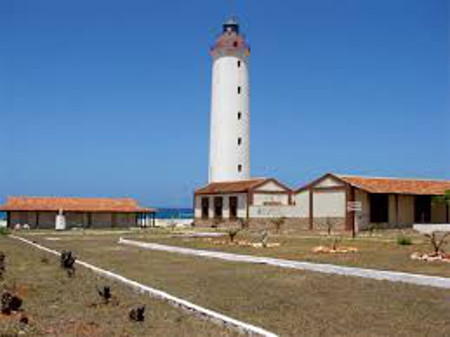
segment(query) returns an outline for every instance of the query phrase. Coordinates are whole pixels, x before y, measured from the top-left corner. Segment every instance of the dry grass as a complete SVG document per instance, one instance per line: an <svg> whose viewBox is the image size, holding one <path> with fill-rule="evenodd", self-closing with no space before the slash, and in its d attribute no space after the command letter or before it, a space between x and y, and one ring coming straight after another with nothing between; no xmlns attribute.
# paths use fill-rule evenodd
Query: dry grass
<svg viewBox="0 0 450 337"><path fill-rule="evenodd" d="M16 337L21 328L18 321L23 314L31 320L23 336L56 337L87 337L176 336L238 336L236 333L192 316L161 301L152 299L145 295L140 295L123 285L98 277L90 271L77 267L75 278L69 278L59 266L59 262L57 258L9 238L0 238L0 248L7 256L6 276L0 283L0 294L5 289L12 290L24 298L24 311L11 316L0 315L0 337ZM131 322L128 318L128 311L135 306L145 304L147 307L145 322ZM104 304L96 291L96 286L101 287L110 284L114 298L109 304Z"/></svg>
<svg viewBox="0 0 450 337"><path fill-rule="evenodd" d="M450 293L445 290L395 283L281 269L269 266L234 263L145 250L117 245L118 235L94 235L60 236L61 240L49 241L42 235L34 235L33 239L47 246L59 249L73 249L84 260L115 271L146 284L153 286L244 321L260 326L284 336L317 337L321 336L346 337L384 337L388 336L415 337L450 337Z"/></svg>
<svg viewBox="0 0 450 337"><path fill-rule="evenodd" d="M425 253L434 251L426 238L411 231L405 234L412 239L412 245L398 245L397 237L404 234L398 231L377 232L374 236L362 235L355 238L344 236L339 242L340 246L356 248L357 252L345 254L322 254L313 252L315 247L322 246L332 246L333 237L306 232L299 234L283 234L270 236L269 243L280 243L280 245L269 249L257 249L248 245L244 246L224 244L217 244L227 241L226 238L184 238L167 234L161 231L133 232L123 237L165 244L200 249L217 250L243 254L274 257L279 258L359 267L409 272L450 277L450 264L443 262L427 262L412 260L410 257L413 252ZM258 242L261 234L247 231L238 233L234 241L243 241Z"/></svg>

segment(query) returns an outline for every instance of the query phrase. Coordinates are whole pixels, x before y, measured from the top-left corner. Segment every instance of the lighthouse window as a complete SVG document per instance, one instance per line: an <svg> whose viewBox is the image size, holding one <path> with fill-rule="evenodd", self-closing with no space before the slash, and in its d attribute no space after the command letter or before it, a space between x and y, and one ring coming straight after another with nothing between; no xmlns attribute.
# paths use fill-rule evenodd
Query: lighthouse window
<svg viewBox="0 0 450 337"><path fill-rule="evenodd" d="M238 112L238 116L237 114L238 120L240 120L242 116L241 112Z"/></svg>
<svg viewBox="0 0 450 337"><path fill-rule="evenodd" d="M238 139L238 145L241 145L242 141L242 139L240 136Z"/></svg>
<svg viewBox="0 0 450 337"><path fill-rule="evenodd" d="M242 166L240 163L238 166L238 172L242 172Z"/></svg>
<svg viewBox="0 0 450 337"><path fill-rule="evenodd" d="M238 60L237 63L238 68L242 67L241 66L241 62L242 61Z"/></svg>
<svg viewBox="0 0 450 337"><path fill-rule="evenodd" d="M238 90L238 94L242 93L241 92L241 88L239 85L237 89Z"/></svg>

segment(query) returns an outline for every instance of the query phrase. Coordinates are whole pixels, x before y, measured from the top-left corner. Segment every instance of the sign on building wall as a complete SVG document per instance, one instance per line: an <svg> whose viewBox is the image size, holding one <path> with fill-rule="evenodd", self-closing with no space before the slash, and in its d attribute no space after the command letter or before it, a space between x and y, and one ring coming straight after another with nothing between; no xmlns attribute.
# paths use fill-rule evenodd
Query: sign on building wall
<svg viewBox="0 0 450 337"><path fill-rule="evenodd" d="M362 211L362 203L359 201L351 201L347 202L347 211L351 212L352 211L358 211L358 212Z"/></svg>

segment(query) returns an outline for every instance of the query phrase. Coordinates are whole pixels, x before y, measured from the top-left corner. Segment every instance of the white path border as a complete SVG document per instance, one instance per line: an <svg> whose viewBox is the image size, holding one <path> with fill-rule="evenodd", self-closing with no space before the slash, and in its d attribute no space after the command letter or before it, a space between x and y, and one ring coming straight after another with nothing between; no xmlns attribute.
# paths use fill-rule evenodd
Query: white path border
<svg viewBox="0 0 450 337"><path fill-rule="evenodd" d="M236 262L241 262L259 264L265 264L278 267L311 271L330 274L334 274L380 280L385 280L395 282L401 282L410 284L440 288L450 289L450 278L400 272L380 270L352 267L340 266L329 264L305 262L273 258L237 254L215 251L202 250L171 246L153 243L142 242L120 238L118 243L131 246L148 249L196 256L208 258L213 258Z"/></svg>
<svg viewBox="0 0 450 337"><path fill-rule="evenodd" d="M147 294L152 297L164 300L172 305L186 310L202 318L213 322L220 325L225 325L249 336L278 337L278 335L263 329L243 322L208 309L204 308L182 299L176 297L160 290L155 289L139 283L107 270L99 268L83 261L77 259L76 263L82 266L106 277L120 282L132 287L139 292ZM9 237L23 242L42 250L55 255L60 255L60 253L56 251L21 237L10 235Z"/></svg>

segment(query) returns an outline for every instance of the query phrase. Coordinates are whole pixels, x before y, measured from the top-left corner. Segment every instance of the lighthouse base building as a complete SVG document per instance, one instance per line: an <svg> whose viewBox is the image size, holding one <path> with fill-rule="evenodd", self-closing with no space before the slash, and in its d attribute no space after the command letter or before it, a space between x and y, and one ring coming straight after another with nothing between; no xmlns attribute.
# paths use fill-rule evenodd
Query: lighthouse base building
<svg viewBox="0 0 450 337"><path fill-rule="evenodd" d="M292 194L290 189L276 180L271 178L257 178L247 180L212 183L195 191L195 216L196 220L203 220L207 223L214 223L214 221L259 218L270 216L280 216L290 208Z"/></svg>
<svg viewBox="0 0 450 337"><path fill-rule="evenodd" d="M450 190L450 180L437 180L351 176L328 173L294 191L272 178L261 178L242 181L212 183L195 191L195 224L212 227L218 223L226 225L241 219L247 220L252 228L273 226L272 220L276 218L285 218L285 229L294 230L326 230L330 226L337 231L359 231L374 228L407 228L417 224L450 224L450 205L437 199Z"/></svg>

